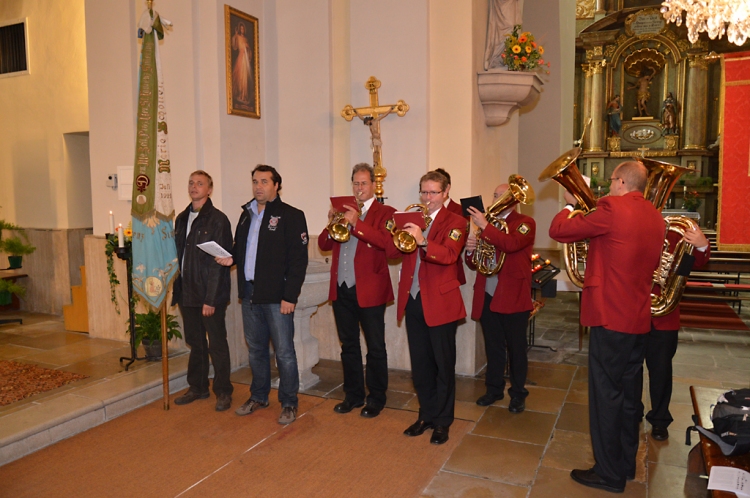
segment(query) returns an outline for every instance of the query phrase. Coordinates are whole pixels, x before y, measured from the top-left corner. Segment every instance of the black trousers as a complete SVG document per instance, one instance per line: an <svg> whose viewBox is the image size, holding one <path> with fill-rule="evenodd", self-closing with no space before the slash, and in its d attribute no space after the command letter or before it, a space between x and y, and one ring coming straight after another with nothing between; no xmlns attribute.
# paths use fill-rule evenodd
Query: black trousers
<svg viewBox="0 0 750 498"><path fill-rule="evenodd" d="M651 406L651 410L646 414L646 418L652 426L666 428L674 421L668 408L671 400L673 375L672 360L676 352L678 343L678 330L665 331L652 328L647 339L645 349L645 359L649 374L649 386Z"/></svg>
<svg viewBox="0 0 750 498"><path fill-rule="evenodd" d="M411 363L412 377L420 405L419 418L439 426L450 426L454 420L456 344L457 321L434 327L428 326L425 321L420 293L416 299L409 297L405 311L405 316Z"/></svg>
<svg viewBox="0 0 750 498"><path fill-rule="evenodd" d="M191 349L189 357L187 379L191 391L202 394L209 392L209 356L214 369L213 391L216 395L223 394L232 394L233 387L230 381L231 367L225 320L226 306L217 306L213 315L209 317L202 316L202 307L188 307L180 306L184 324L185 340Z"/></svg>
<svg viewBox="0 0 750 498"><path fill-rule="evenodd" d="M639 441L639 428L640 418L637 412L642 390L643 363L646 334L630 334L613 331L600 327L591 327L589 347L589 407L590 431L595 462L594 470L598 475L616 485L624 485L628 476L634 476L636 457Z"/></svg>
<svg viewBox="0 0 750 498"><path fill-rule="evenodd" d="M503 395L505 387L504 373L506 361L506 346L508 352L510 367L510 386L509 393L511 397L525 399L530 392L524 387L528 369L527 344L527 330L530 311L508 314L497 313L490 310L490 305L493 296L485 293L484 305L480 321L482 326L485 342L485 350L487 358L487 367L485 377L485 383L487 392L494 395Z"/></svg>
<svg viewBox="0 0 750 498"><path fill-rule="evenodd" d="M384 321L385 305L364 308L359 306L357 300L356 285L350 288L345 283L338 286L336 300L332 302L333 310L342 350L341 355L344 377L344 391L348 400L356 405L366 400L368 405L380 408L385 406L388 381L387 353L385 343L385 325ZM360 340L360 323L367 346L366 363L366 375L363 370ZM365 399L365 384L369 393Z"/></svg>

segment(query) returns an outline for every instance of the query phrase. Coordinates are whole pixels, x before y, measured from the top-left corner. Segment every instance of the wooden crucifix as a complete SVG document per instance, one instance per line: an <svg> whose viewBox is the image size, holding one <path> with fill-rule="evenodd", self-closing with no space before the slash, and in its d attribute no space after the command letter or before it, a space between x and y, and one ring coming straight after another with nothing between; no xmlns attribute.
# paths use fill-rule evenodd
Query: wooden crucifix
<svg viewBox="0 0 750 498"><path fill-rule="evenodd" d="M380 137L380 121L394 111L400 117L404 116L409 109L409 105L402 100L392 105L380 105L378 101L378 89L382 83L372 75L365 84L365 88L369 91L370 103L369 107L354 108L350 105L345 106L340 115L350 122L355 116L360 118L369 129L371 134L371 147L373 151L373 166L375 178L375 196L379 202L384 203L383 181L387 175L387 171L382 165L382 141Z"/></svg>

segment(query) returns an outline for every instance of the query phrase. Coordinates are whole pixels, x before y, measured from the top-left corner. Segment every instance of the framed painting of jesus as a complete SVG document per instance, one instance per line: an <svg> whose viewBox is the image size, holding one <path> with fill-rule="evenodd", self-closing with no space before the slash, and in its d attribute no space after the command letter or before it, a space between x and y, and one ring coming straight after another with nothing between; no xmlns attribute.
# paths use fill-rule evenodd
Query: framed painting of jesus
<svg viewBox="0 0 750 498"><path fill-rule="evenodd" d="M225 6L225 32L227 113L259 119L260 115L259 60L259 31L257 18L226 5Z"/></svg>

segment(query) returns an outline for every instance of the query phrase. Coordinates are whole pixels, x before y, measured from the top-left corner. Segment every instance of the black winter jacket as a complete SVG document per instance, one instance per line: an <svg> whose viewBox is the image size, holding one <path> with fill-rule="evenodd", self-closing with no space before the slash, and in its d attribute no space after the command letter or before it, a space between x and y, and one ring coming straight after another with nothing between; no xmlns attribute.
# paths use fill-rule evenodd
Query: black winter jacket
<svg viewBox="0 0 750 498"><path fill-rule="evenodd" d="M172 305L178 304L189 307L201 307L205 304L213 307L224 306L229 302L231 285L230 268L219 265L212 256L195 245L213 240L229 252L232 248L231 225L226 215L214 207L210 197L203 206L192 224L190 232L186 238L187 226L191 205L178 215L175 222L175 237L180 271L174 285Z"/></svg>
<svg viewBox="0 0 750 498"><path fill-rule="evenodd" d="M248 235L250 227L252 212L249 207L252 201L244 205L236 230L234 245L232 252L234 261L237 266L237 278L240 299L249 298L253 303L262 304L279 303L283 300L287 302L296 304L305 278L308 261L308 234L305 216L303 212L285 203L278 196L272 201L267 203L262 215L261 227L259 232L253 291L253 296L244 296L245 275L244 270Z"/></svg>

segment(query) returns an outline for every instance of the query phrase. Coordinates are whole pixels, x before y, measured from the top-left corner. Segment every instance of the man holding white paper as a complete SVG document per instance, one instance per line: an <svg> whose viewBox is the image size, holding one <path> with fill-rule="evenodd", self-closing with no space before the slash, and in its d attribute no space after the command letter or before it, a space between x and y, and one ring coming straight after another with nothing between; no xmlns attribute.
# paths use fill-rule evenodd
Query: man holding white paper
<svg viewBox="0 0 750 498"><path fill-rule="evenodd" d="M213 242L227 251L231 250L233 241L230 222L224 213L214 207L210 198L213 187L212 177L204 171L198 170L190 175L188 190L192 203L175 219L175 235L180 271L175 282L172 305L179 304L184 324L185 340L191 349L187 377L189 388L185 394L175 399L175 405L182 405L209 397L209 356L214 368L213 390L217 397L216 412L230 409L233 389L230 379L230 360L225 319L226 308L230 298L230 268L218 264L213 256L197 246Z"/></svg>

